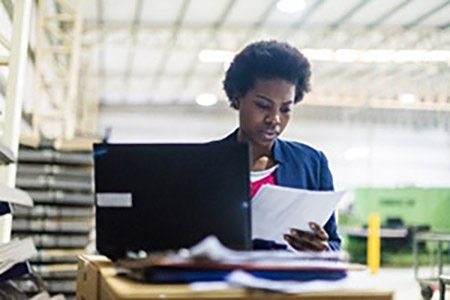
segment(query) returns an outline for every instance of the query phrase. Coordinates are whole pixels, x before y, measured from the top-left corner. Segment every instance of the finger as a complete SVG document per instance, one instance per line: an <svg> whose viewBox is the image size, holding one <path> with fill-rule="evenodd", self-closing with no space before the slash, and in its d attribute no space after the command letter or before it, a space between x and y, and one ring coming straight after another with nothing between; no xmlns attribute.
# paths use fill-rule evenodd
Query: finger
<svg viewBox="0 0 450 300"><path fill-rule="evenodd" d="M316 223L312 222L310 222L309 225L310 227L316 235L317 236L322 240L325 241L327 241L329 237L328 236L328 235L324 229Z"/></svg>
<svg viewBox="0 0 450 300"><path fill-rule="evenodd" d="M307 232L295 229L291 229L291 236L296 240L303 243L308 243L306 244L312 245L318 248L322 248L322 243L327 241L324 241L318 237L315 233L311 232Z"/></svg>
<svg viewBox="0 0 450 300"><path fill-rule="evenodd" d="M305 231L292 228L290 231L290 233L291 235L296 237L299 239L306 240L310 242L312 242L315 240L326 241L328 240L326 236L320 235L319 235L315 232Z"/></svg>
<svg viewBox="0 0 450 300"><path fill-rule="evenodd" d="M297 250L310 251L323 251L329 248L326 242L321 241L317 239L310 241L304 239L300 239L294 236L285 233L284 238L293 248Z"/></svg>
<svg viewBox="0 0 450 300"><path fill-rule="evenodd" d="M308 243L302 242L294 237L288 234L286 234L285 233L284 238L289 244L291 246L295 249L297 250L306 251L310 251L309 249L310 247Z"/></svg>
<svg viewBox="0 0 450 300"><path fill-rule="evenodd" d="M307 241L303 240L297 240L294 238L290 236L286 236L285 238L292 247L297 250L306 251L310 251L317 252L324 251L328 249L328 244L327 246L326 242L321 242L311 243Z"/></svg>

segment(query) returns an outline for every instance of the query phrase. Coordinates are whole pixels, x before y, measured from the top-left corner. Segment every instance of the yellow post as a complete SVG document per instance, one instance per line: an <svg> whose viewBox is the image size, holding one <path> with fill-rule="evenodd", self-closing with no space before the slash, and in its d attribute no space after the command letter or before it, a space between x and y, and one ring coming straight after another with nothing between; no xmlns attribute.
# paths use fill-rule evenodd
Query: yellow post
<svg viewBox="0 0 450 300"><path fill-rule="evenodd" d="M375 274L378 270L380 266L380 218L379 214L373 213L369 217L368 229L367 248L367 263L370 270L372 274Z"/></svg>

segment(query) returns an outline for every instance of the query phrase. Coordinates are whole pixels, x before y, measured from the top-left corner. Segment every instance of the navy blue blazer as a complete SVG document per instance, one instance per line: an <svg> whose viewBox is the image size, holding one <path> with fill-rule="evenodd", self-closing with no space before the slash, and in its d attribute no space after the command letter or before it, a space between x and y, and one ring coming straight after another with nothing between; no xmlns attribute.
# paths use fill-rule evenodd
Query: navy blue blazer
<svg viewBox="0 0 450 300"><path fill-rule="evenodd" d="M298 142L286 141L279 139L274 142L273 155L276 162L279 166L276 171L276 179L277 185L288 187L318 191L330 191L334 189L332 176L328 166L328 162L323 152L317 150L307 145ZM337 231L337 227L334 212L323 228L329 234L329 245L332 250L340 250L341 246L341 241ZM254 248L259 249L275 249L286 248L286 246L278 244L273 241L260 240L258 239L253 241ZM234 132L218 142L237 142L237 129Z"/></svg>

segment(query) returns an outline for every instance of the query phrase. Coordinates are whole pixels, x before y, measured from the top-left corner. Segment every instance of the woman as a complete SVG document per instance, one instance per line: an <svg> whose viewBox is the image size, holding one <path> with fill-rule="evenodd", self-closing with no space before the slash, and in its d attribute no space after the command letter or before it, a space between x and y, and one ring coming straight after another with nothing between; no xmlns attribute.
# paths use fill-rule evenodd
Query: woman
<svg viewBox="0 0 450 300"><path fill-rule="evenodd" d="M239 128L221 142L249 142L250 148L252 198L262 184L271 184L302 189L324 191L333 190L332 176L329 170L327 160L323 153L302 143L280 140L279 136L286 127L292 115L293 105L301 101L305 93L310 90L310 81L311 71L309 62L298 50L287 44L274 41L261 41L249 45L236 55L227 72L224 82L224 89L232 107L239 111ZM302 231L294 229L284 235L284 239L293 247L299 250L315 251L340 250L340 240L337 231L334 213L323 228L317 224L310 223L311 231ZM278 249L287 247L271 241L254 240L254 248L261 249Z"/></svg>

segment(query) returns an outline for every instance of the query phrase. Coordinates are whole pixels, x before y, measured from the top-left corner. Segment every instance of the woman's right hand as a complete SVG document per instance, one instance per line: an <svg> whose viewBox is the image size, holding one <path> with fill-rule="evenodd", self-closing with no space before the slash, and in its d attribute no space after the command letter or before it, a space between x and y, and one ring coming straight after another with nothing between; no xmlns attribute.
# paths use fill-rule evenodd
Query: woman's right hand
<svg viewBox="0 0 450 300"><path fill-rule="evenodd" d="M302 251L314 251L316 252L327 251L330 249L328 243L328 235L323 228L314 222L310 222L309 225L312 231L305 231L297 229L291 229L289 234L285 234L284 238L294 249Z"/></svg>

